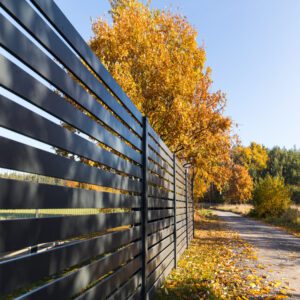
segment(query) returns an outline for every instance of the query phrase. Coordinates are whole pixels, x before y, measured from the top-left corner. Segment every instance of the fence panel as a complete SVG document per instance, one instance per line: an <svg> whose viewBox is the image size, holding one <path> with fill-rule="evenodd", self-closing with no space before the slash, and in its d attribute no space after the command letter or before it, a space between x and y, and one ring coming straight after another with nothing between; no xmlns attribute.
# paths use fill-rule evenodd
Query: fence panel
<svg viewBox="0 0 300 300"><path fill-rule="evenodd" d="M192 188L187 171L116 82L52 0L1 0L0 31L1 52L0 57L0 127L5 130L0 139L0 297L21 297L25 299L69 299L151 299L164 279L177 264L178 260L192 239L194 230Z"/></svg>

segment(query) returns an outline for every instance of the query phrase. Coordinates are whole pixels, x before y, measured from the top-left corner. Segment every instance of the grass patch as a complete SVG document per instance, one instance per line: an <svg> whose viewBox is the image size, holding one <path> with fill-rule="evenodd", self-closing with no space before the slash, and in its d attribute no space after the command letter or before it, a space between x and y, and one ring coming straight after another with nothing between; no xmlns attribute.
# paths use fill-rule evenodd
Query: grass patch
<svg viewBox="0 0 300 300"><path fill-rule="evenodd" d="M285 289L280 287L282 294L278 290L280 284L268 280L268 276L262 274L262 272L266 273L265 267L257 264L255 253L249 244L240 238L237 233L229 230L222 221L219 220L208 211L204 210L197 210L195 217L195 238L191 243L189 248L184 253L178 263L178 268L170 273L165 282L158 292L156 299L162 300L197 299L263 299L268 296L273 297L271 299L280 299L287 298Z"/></svg>
<svg viewBox="0 0 300 300"><path fill-rule="evenodd" d="M259 218L255 213L253 205L249 204L214 204L210 206L211 208L223 211L227 211L235 213L246 216L255 218L264 222L268 224L273 225L280 228L285 230L294 235L300 237L300 205L292 205L283 215L279 217L275 217Z"/></svg>
<svg viewBox="0 0 300 300"><path fill-rule="evenodd" d="M214 204L210 206L212 207L211 208L223 211L227 211L240 214L243 215L247 215L253 209L253 205L249 204Z"/></svg>
<svg viewBox="0 0 300 300"><path fill-rule="evenodd" d="M257 217L255 210L252 210L248 215L248 216L256 218L268 224L270 224L285 230L294 235L298 237L300 237L300 212L298 208L299 207L290 207L288 210L279 217L270 217L264 218L262 219Z"/></svg>

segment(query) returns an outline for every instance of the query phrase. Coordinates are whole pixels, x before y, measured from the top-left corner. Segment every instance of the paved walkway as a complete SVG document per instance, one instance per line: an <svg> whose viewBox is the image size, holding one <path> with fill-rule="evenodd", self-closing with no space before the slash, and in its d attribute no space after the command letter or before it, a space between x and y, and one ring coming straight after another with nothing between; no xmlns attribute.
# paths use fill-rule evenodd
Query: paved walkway
<svg viewBox="0 0 300 300"><path fill-rule="evenodd" d="M273 270L272 275L274 279L289 283L289 286L292 290L293 297L290 299L300 299L300 239L283 231L255 220L244 217L234 213L214 210L212 211L229 225L232 229L238 232L242 238L252 244L256 249L259 263L266 265L269 269Z"/></svg>

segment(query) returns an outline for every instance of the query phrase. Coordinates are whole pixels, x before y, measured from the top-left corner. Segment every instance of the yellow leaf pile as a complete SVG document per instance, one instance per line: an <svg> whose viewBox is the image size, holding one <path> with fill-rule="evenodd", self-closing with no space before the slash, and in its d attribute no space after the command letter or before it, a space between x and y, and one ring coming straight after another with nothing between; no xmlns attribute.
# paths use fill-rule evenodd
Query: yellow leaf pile
<svg viewBox="0 0 300 300"><path fill-rule="evenodd" d="M264 266L257 263L255 253L250 245L239 237L237 233L231 231L219 220L212 216L207 215L203 215L203 211L197 211L195 217L196 224L195 237L190 246L184 253L178 264L178 268L170 273L162 287L157 294L157 299L186 299L190 300L197 299L254 299L282 299L287 298L287 291L281 285L281 283L268 280L267 276L262 274L267 273Z"/></svg>

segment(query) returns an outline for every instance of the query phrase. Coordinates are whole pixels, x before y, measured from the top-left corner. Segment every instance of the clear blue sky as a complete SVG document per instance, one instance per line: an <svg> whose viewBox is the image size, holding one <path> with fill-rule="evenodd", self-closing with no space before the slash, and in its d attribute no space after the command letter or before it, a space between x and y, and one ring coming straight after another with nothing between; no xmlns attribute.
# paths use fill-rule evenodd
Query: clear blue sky
<svg viewBox="0 0 300 300"><path fill-rule="evenodd" d="M199 33L198 40L199 44L204 43L207 53L207 65L211 66L213 70L214 89L220 89L227 94L228 104L226 114L232 117L235 122L239 124L238 134L245 145L252 141L256 141L270 147L275 145L284 146L289 148L295 145L299 148L300 144L300 0L172 0L152 0L152 6L158 8L170 7L186 16ZM109 8L109 0L56 0L56 2L86 40L91 36L91 19L106 14Z"/></svg>

